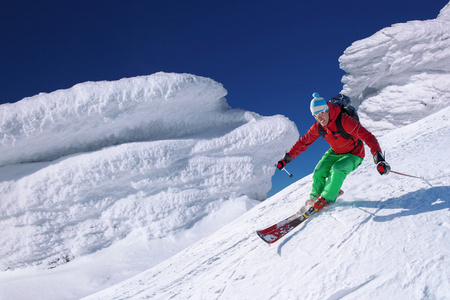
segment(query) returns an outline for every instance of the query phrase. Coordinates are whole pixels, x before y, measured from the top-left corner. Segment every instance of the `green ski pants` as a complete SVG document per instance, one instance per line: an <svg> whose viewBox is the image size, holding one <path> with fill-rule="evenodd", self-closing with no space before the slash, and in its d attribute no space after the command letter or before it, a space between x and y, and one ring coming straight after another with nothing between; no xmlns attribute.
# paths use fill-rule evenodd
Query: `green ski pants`
<svg viewBox="0 0 450 300"><path fill-rule="evenodd" d="M350 154L338 154L330 148L323 156L315 168L313 175L313 183L310 197L314 200L321 196L329 202L335 202L341 187L347 175L356 169L363 162L363 158Z"/></svg>

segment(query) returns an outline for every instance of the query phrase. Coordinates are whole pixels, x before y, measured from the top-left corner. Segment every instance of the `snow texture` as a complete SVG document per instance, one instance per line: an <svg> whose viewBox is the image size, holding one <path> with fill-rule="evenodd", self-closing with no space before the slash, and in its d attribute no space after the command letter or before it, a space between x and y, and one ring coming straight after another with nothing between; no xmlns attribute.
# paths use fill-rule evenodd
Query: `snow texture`
<svg viewBox="0 0 450 300"><path fill-rule="evenodd" d="M272 164L298 139L297 127L283 116L262 117L254 113L233 109L226 104L224 87L213 80L192 75L162 73L112 82L82 83L70 89L24 99L18 103L0 106L1 151L0 166L0 227L2 232L0 254L0 299L213 299L450 299L450 160L448 155L450 128L448 97L450 90L450 7L448 3L436 19L396 24L350 46L339 60L345 72L343 92L351 96L359 107L362 123L377 136L393 171L424 177L428 181L394 174L379 176L370 157L346 179L343 187L345 194L333 205L328 206L274 245L268 246L254 232L277 222L298 210L309 193L312 176L308 176L263 202L275 169Z"/></svg>
<svg viewBox="0 0 450 300"><path fill-rule="evenodd" d="M366 159L362 166L348 177L343 187L346 192L336 203L325 208L296 230L273 245L268 245L256 235L255 231L277 222L297 210L311 186L311 176L306 177L265 201L214 234L155 267L119 284L85 299L313 299L448 299L450 288L450 201L450 162L448 155L450 128L449 107L418 122L389 133L380 139L389 154L389 163L398 171L407 171L412 174L423 174L434 187L429 186L425 181L397 175L381 176L376 172L372 161ZM419 147L432 143L433 147Z"/></svg>
<svg viewBox="0 0 450 300"><path fill-rule="evenodd" d="M97 257L112 247L125 247L116 262L112 259L103 262L113 268L104 277L79 276L88 288L73 286L71 281L61 282L59 286L69 285L64 293L75 297L105 287L153 266L221 227L263 200L271 187L271 178L275 171L273 164L298 137L295 125L283 116L262 117L257 114L230 108L224 98L226 91L220 84L210 79L192 75L159 73L154 75L109 82L79 84L70 89L24 99L18 103L1 106L2 165L0 169L0 191L2 195L0 210L0 225L2 229L0 256L0 267L7 279L29 269L43 275L50 269L61 270L60 265L81 263L84 275L92 262L82 261L86 257ZM40 297L45 299L62 297L52 294L53 279L38 285L47 287ZM5 280L0 280L0 293L18 287ZM18 289L7 296L17 297L14 293L29 292ZM132 262L121 271L123 261ZM136 253L145 253L145 257L135 258Z"/></svg>
<svg viewBox="0 0 450 300"><path fill-rule="evenodd" d="M450 4L446 4L436 19L423 21L411 21L382 29L370 37L355 42L348 48L340 58L340 66L346 73L342 80L344 84L343 93L351 97L353 104L360 109L358 113L366 126L372 129L372 132L379 135L419 120L448 106L450 71Z"/></svg>

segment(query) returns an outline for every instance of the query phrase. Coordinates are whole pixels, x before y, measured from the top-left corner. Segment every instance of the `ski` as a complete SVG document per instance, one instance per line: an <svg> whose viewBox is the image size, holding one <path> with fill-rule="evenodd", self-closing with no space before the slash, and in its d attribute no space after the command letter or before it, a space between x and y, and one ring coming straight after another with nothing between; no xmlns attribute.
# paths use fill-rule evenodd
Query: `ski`
<svg viewBox="0 0 450 300"><path fill-rule="evenodd" d="M314 207L310 207L305 213L301 214L297 213L289 217L282 221L267 228L257 231L258 236L264 241L269 244L271 244L277 241L295 228L306 220L318 210Z"/></svg>
<svg viewBox="0 0 450 300"><path fill-rule="evenodd" d="M256 232L261 239L267 243L271 244L277 241L283 237L318 211L318 209L313 206L308 208L304 206L300 210L300 211L289 217L271 226ZM341 190L339 193L338 197L345 193Z"/></svg>

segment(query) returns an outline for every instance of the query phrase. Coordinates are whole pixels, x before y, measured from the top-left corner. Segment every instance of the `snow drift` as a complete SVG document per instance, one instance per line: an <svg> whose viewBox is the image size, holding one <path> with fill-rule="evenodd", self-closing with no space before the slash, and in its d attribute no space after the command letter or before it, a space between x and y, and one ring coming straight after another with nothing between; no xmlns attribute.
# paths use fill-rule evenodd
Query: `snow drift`
<svg viewBox="0 0 450 300"><path fill-rule="evenodd" d="M150 76L127 78L112 82L90 82L79 84L67 90L61 90L48 94L41 94L15 103L0 106L0 131L2 156L0 158L0 165L16 163L53 160L69 154L97 150L107 146L133 142L177 138L212 130L229 125L237 127L249 121L243 111L230 110L224 98L226 91L221 84L207 78L189 75L157 73Z"/></svg>
<svg viewBox="0 0 450 300"><path fill-rule="evenodd" d="M298 137L295 125L283 116L264 117L238 109L232 109L226 104L224 87L213 80L192 75L159 73L154 75L109 82L79 84L70 89L29 98L17 103L0 106L2 142L1 146L0 191L2 198L0 212L1 239L0 264L2 271L33 266L37 270L53 268L107 248L128 237L133 251L123 253L119 263L129 259L139 249L145 249L147 258L133 263L123 273L115 271L106 275L105 282L116 282L158 263L219 228L263 200L271 187L271 177L275 170L273 164ZM86 284L96 280L87 276ZM103 262L114 266L113 260ZM130 241L130 235L139 238Z"/></svg>
<svg viewBox="0 0 450 300"><path fill-rule="evenodd" d="M341 68L347 73L342 80L344 84L343 92L351 97L355 105L359 107L359 116L365 120L364 124L376 134L384 134L390 130L404 126L432 114L449 105L448 95L450 94L450 36L450 4L446 4L436 19L423 21L411 21L382 29L370 37L354 42L339 59Z"/></svg>

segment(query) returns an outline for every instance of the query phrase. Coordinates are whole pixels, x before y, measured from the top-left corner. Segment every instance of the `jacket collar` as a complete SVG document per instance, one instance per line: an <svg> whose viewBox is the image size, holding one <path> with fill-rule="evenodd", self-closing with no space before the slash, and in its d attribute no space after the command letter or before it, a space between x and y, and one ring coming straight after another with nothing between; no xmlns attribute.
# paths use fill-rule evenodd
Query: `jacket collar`
<svg viewBox="0 0 450 300"><path fill-rule="evenodd" d="M341 110L339 106L338 105L333 103L327 102L329 110L330 118L330 122L329 124L333 122L334 123Z"/></svg>

